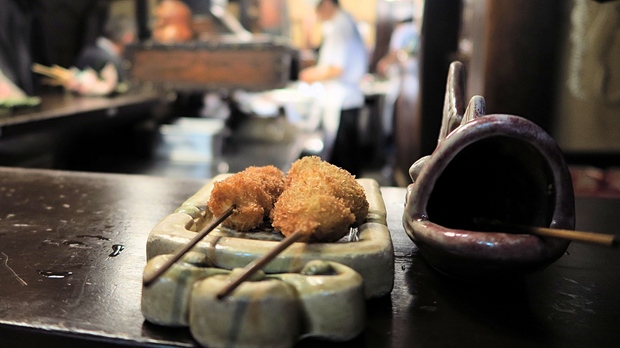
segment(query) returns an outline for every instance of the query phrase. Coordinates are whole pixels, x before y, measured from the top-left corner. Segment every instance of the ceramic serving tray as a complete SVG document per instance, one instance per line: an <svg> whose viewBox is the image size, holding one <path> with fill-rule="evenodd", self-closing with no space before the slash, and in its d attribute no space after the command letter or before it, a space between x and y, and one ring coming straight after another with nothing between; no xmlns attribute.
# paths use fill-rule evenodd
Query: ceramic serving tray
<svg viewBox="0 0 620 348"><path fill-rule="evenodd" d="M306 263L312 260L320 260L336 262L348 266L360 274L363 278L365 299L378 297L391 293L394 280L394 266L393 245L387 225L385 205L377 181L370 179L357 179L365 191L369 206L369 212L366 221L346 237L336 243L295 243L284 251L263 269L266 274L281 273L298 273ZM178 208L159 222L150 232L147 242L147 256L149 260L156 256L174 253L193 238L197 232L212 220L213 216L207 205L214 182L221 180L232 174L223 174L215 177L188 199ZM280 233L267 228L256 232L239 232L218 226L191 250L207 256L213 267L230 270L243 267L273 249L283 237Z"/></svg>

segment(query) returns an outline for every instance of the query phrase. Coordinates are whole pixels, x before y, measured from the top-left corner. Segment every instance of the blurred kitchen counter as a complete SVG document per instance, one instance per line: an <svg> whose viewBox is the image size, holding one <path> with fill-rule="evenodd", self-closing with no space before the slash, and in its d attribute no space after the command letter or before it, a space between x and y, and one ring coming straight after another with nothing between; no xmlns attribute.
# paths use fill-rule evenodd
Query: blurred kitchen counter
<svg viewBox="0 0 620 348"><path fill-rule="evenodd" d="M138 135L134 131L141 127L150 127L153 132L157 126L148 123L156 123L157 109L166 105L165 95L156 91L140 89L105 97L93 97L81 96L56 90L44 92L40 97L41 102L37 106L15 108L3 111L0 115L0 165L9 165L46 168L71 167L65 162L83 159L90 154L96 154L98 150L108 148L115 144L125 142L130 148L147 147L147 144L138 144L131 138ZM88 143L84 144L83 139L89 139Z"/></svg>
<svg viewBox="0 0 620 348"><path fill-rule="evenodd" d="M136 90L123 94L101 97L94 97L82 96L58 91L46 93L40 96L42 102L36 106L16 108L9 112L0 115L0 126L2 131L0 139L37 129L61 126L69 122L92 122L110 120L117 118L130 119L142 116L142 111L158 104L163 100L162 94L153 90Z"/></svg>

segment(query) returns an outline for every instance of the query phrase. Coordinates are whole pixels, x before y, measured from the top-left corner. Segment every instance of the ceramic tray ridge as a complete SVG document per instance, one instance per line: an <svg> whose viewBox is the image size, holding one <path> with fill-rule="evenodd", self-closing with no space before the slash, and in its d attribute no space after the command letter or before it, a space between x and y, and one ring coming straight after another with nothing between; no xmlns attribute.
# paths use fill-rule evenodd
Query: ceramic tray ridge
<svg viewBox="0 0 620 348"><path fill-rule="evenodd" d="M331 243L296 243L289 247L264 268L265 273L297 273L310 260L323 260L337 262L350 267L359 273L364 278L364 292L366 298L380 297L390 293L394 283L394 257L392 241L387 227L386 210L378 183L372 179L356 179L364 189L369 205L369 212L366 221L358 227L358 241ZM212 220L212 214L206 205L215 182L224 179L233 174L221 174L212 179L172 213L164 218L152 229L147 240L147 259L151 260L155 256L174 253L195 236L195 233ZM247 236L251 233L240 233L224 228L217 228L200 241L192 250L206 255L215 266L224 269L240 268L263 255L276 246L278 238L256 239L256 235Z"/></svg>

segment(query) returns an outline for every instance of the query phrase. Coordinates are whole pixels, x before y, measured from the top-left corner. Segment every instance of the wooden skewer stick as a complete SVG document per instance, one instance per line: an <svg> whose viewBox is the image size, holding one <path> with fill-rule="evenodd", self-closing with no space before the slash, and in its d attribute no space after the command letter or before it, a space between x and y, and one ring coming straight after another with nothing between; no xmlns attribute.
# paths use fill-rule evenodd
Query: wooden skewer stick
<svg viewBox="0 0 620 348"><path fill-rule="evenodd" d="M143 280L143 285L146 287L150 286L156 280L164 273L187 252L222 222L232 214L236 205L232 205L218 217L200 231L197 234L197 235L175 254L163 265L153 273L145 276Z"/></svg>
<svg viewBox="0 0 620 348"><path fill-rule="evenodd" d="M304 233L297 231L287 237L283 240L272 250L260 258L255 260L246 266L241 274L224 288L224 289L217 294L217 299L221 300L237 288L241 283L249 278L256 272L261 269L289 246L298 241L304 236Z"/></svg>
<svg viewBox="0 0 620 348"><path fill-rule="evenodd" d="M620 240L619 236L614 235L591 232L549 228L532 226L510 225L500 225L507 227L512 232L521 232L533 234L541 236L572 240L573 241L581 242L611 247L616 247L620 246Z"/></svg>
<svg viewBox="0 0 620 348"><path fill-rule="evenodd" d="M61 67L56 65L52 67L48 67L37 63L34 63L31 68L33 72L35 72L51 78L57 79L64 80L70 79L73 74L70 70Z"/></svg>

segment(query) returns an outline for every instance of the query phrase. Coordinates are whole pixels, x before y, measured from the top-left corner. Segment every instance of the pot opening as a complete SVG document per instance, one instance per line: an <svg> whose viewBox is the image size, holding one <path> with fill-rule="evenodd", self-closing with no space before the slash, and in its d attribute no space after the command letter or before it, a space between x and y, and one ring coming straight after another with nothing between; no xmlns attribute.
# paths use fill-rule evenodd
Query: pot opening
<svg viewBox="0 0 620 348"><path fill-rule="evenodd" d="M493 136L475 142L462 149L451 161L437 180L427 204L427 211L429 220L444 227L475 231L502 231L501 225L505 224L549 227L553 215L555 204L555 188L551 168L541 153L530 144L520 139L504 136Z"/></svg>

